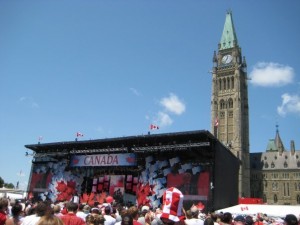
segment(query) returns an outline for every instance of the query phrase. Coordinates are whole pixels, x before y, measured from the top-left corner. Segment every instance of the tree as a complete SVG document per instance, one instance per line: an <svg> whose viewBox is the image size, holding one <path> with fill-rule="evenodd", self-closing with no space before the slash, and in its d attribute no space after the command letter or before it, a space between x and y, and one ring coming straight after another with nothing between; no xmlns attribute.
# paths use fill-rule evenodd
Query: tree
<svg viewBox="0 0 300 225"><path fill-rule="evenodd" d="M4 183L4 187L7 188L14 189L15 188L13 184L11 183Z"/></svg>
<svg viewBox="0 0 300 225"><path fill-rule="evenodd" d="M1 178L3 177L0 177L0 188L3 188L4 182L5 181Z"/></svg>

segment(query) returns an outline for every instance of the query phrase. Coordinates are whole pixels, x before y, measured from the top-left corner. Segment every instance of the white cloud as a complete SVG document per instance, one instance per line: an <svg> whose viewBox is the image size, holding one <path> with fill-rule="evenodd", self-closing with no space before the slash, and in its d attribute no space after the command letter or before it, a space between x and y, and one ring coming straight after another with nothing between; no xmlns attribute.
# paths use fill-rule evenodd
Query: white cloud
<svg viewBox="0 0 300 225"><path fill-rule="evenodd" d="M284 117L285 116L289 113L294 113L300 115L300 97L297 95L291 95L287 93L286 93L281 96L282 98L282 102L281 106L278 106L277 109L278 114Z"/></svg>
<svg viewBox="0 0 300 225"><path fill-rule="evenodd" d="M163 127L171 125L173 122L173 121L169 115L167 113L163 112L159 111L161 112L158 112L156 121L154 121L158 124L159 124L160 127Z"/></svg>
<svg viewBox="0 0 300 225"><path fill-rule="evenodd" d="M285 85L293 82L294 74L294 70L292 67L271 62L269 63L264 62L260 62L255 65L253 69L249 75L251 79L252 80L250 82L254 85L268 87L274 86L276 87L283 86Z"/></svg>
<svg viewBox="0 0 300 225"><path fill-rule="evenodd" d="M160 104L164 107L166 111L168 111L177 115L181 115L184 111L185 113L185 108L186 108L184 103L180 100L178 98L175 94L171 93L170 93L169 97L162 98L160 101Z"/></svg>
<svg viewBox="0 0 300 225"><path fill-rule="evenodd" d="M134 88L130 88L130 90L134 95L138 96L142 95Z"/></svg>
<svg viewBox="0 0 300 225"><path fill-rule="evenodd" d="M39 104L35 102L33 98L29 97L27 97L23 96L19 98L19 102L20 102L26 105L31 107L32 108L39 108Z"/></svg>

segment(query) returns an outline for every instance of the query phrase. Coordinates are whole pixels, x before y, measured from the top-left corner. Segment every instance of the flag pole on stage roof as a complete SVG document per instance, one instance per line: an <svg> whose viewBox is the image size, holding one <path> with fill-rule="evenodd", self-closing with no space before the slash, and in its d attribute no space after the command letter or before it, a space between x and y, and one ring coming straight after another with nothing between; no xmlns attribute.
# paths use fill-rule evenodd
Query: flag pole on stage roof
<svg viewBox="0 0 300 225"><path fill-rule="evenodd" d="M78 139L78 137L83 137L84 135L80 132L76 132L76 136L75 141L79 140Z"/></svg>
<svg viewBox="0 0 300 225"><path fill-rule="evenodd" d="M159 126L154 124L150 124L149 128L148 135L150 135L150 131L153 130L158 130L159 128Z"/></svg>

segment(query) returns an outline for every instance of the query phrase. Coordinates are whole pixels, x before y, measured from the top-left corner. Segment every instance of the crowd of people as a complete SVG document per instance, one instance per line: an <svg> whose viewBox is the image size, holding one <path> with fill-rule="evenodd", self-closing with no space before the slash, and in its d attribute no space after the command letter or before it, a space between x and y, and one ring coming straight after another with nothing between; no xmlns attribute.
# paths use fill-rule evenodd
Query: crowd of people
<svg viewBox="0 0 300 225"><path fill-rule="evenodd" d="M114 201L110 201L102 203L96 203L92 206L84 203L71 202L60 202L54 203L46 201L39 201L34 203L30 201L25 202L11 201L6 198L0 198L0 225L300 225L299 218L292 214L288 214L283 218L275 218L269 217L265 214L259 213L256 215L234 215L228 212L220 213L208 212L204 213L203 210L196 205L192 205L189 209L183 209L183 195L177 188L168 188L163 197L163 203L160 208L154 209L147 205L137 207L136 205L126 206L118 203Z"/></svg>

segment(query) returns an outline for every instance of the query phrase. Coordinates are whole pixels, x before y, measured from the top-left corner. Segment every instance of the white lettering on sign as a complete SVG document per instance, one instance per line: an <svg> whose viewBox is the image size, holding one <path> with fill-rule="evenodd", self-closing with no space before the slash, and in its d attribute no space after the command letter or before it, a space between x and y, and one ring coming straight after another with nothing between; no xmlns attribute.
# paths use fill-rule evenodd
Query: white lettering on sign
<svg viewBox="0 0 300 225"><path fill-rule="evenodd" d="M87 166L93 166L102 165L100 166L109 165L117 165L119 164L118 155L93 155L89 156L86 156L84 160L84 164Z"/></svg>

